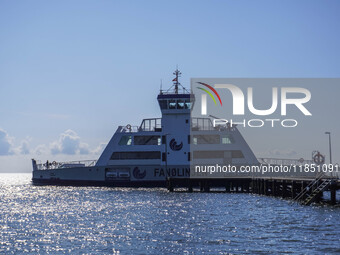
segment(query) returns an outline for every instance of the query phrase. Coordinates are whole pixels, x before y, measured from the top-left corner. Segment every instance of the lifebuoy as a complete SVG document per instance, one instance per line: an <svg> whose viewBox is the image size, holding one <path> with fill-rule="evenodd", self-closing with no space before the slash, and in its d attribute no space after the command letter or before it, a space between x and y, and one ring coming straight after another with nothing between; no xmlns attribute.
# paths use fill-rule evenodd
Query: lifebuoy
<svg viewBox="0 0 340 255"><path fill-rule="evenodd" d="M313 157L313 161L317 164L323 164L325 161L325 157L319 152L317 152Z"/></svg>
<svg viewBox="0 0 340 255"><path fill-rule="evenodd" d="M55 162L54 160L52 163L53 166L56 166L57 164L56 160Z"/></svg>
<svg viewBox="0 0 340 255"><path fill-rule="evenodd" d="M131 131L131 125L129 124L125 126L127 127L126 128Z"/></svg>

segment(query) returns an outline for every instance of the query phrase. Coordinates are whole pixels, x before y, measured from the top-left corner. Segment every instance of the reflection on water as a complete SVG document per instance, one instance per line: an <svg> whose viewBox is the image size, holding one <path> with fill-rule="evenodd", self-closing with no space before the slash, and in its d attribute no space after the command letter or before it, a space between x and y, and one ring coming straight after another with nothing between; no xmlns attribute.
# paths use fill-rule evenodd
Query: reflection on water
<svg viewBox="0 0 340 255"><path fill-rule="evenodd" d="M129 254L167 254L174 253L243 254L302 253L311 254L340 253L340 208L328 207L306 207L295 204L289 206L288 201L275 198L245 194L205 193L169 193L164 189L144 189L88 187L33 186L30 181L31 174L0 174L0 254L34 253L67 254L71 253L88 254L110 254L114 253Z"/></svg>

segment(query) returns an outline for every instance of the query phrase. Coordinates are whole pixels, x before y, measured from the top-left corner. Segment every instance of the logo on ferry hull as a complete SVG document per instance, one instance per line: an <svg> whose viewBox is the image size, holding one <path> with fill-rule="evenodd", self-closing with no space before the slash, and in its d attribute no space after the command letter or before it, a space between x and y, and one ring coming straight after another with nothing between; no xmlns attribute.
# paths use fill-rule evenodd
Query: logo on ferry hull
<svg viewBox="0 0 340 255"><path fill-rule="evenodd" d="M174 151L178 151L182 149L183 145L183 142L182 142L179 144L178 145L175 139L172 139L169 144L170 148Z"/></svg>
<svg viewBox="0 0 340 255"><path fill-rule="evenodd" d="M142 173L141 170L137 167L135 167L133 171L133 174L134 178L138 179L142 179L145 178L146 174L146 170L145 169Z"/></svg>

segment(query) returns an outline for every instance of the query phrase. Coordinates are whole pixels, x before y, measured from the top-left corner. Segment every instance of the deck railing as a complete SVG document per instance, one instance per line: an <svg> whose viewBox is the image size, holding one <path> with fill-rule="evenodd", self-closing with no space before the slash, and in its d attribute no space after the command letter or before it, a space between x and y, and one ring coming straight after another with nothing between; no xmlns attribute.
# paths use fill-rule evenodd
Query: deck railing
<svg viewBox="0 0 340 255"><path fill-rule="evenodd" d="M84 167L88 167L95 166L97 160L89 160L71 161L61 162L51 161L53 162L46 161L46 163L38 162L36 160L32 159L33 166L34 170L40 170L59 169L65 168Z"/></svg>
<svg viewBox="0 0 340 255"><path fill-rule="evenodd" d="M162 129L161 122L161 118L153 118L149 119L143 119L143 120L140 126L132 126L129 124L125 126L119 126L118 131L119 132L129 133L140 132L160 132Z"/></svg>

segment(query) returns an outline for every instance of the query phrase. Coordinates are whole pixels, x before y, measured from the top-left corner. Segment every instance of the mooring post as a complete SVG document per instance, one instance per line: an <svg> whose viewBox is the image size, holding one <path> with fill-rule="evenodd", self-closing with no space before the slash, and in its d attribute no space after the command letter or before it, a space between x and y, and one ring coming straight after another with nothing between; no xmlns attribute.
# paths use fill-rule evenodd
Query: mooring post
<svg viewBox="0 0 340 255"><path fill-rule="evenodd" d="M173 183L172 185L172 181L169 177L168 182L168 190L171 192L175 191L174 190Z"/></svg>
<svg viewBox="0 0 340 255"><path fill-rule="evenodd" d="M193 192L193 188L191 180L189 178L188 188L188 192L191 193Z"/></svg>
<svg viewBox="0 0 340 255"><path fill-rule="evenodd" d="M305 181L301 181L301 192L303 192L305 187L304 182ZM303 199L305 198L305 195L304 195L300 198Z"/></svg>
<svg viewBox="0 0 340 255"><path fill-rule="evenodd" d="M268 180L264 180L264 194L267 195L268 195Z"/></svg>
<svg viewBox="0 0 340 255"><path fill-rule="evenodd" d="M272 180L272 196L276 196L276 181L274 180Z"/></svg>
<svg viewBox="0 0 340 255"><path fill-rule="evenodd" d="M291 198L295 198L296 194L295 193L295 181L292 181L291 186Z"/></svg>
<svg viewBox="0 0 340 255"><path fill-rule="evenodd" d="M204 192L210 192L210 183L207 181L206 180L204 187Z"/></svg>
<svg viewBox="0 0 340 255"><path fill-rule="evenodd" d="M334 205L336 204L336 187L335 183L332 183L330 187L331 195L331 204Z"/></svg>
<svg viewBox="0 0 340 255"><path fill-rule="evenodd" d="M225 186L226 192L230 192L230 183L231 182L227 181Z"/></svg>
<svg viewBox="0 0 340 255"><path fill-rule="evenodd" d="M286 180L282 180L282 198L285 198L286 196L287 185Z"/></svg>

